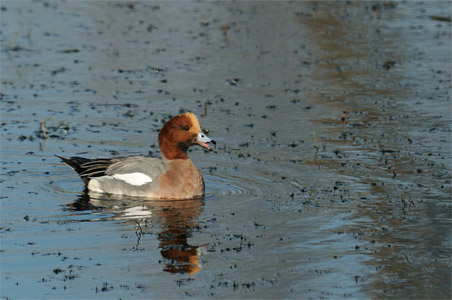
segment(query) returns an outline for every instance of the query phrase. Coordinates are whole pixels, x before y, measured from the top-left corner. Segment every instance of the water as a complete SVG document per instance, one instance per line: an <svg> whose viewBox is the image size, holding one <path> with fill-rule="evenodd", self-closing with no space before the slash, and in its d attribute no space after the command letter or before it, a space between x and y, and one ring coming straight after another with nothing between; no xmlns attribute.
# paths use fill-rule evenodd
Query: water
<svg viewBox="0 0 452 300"><path fill-rule="evenodd" d="M451 76L450 3L446 1L412 2L188 2L105 2L101 1L35 2L2 1L1 104L1 294L3 298L334 298L451 298ZM217 143L217 153L193 149L189 154L206 180L206 198L186 201L163 202L110 197L90 198L84 193L81 180L52 154L90 157L147 154L158 155L157 131L169 117L186 110L196 113Z"/></svg>

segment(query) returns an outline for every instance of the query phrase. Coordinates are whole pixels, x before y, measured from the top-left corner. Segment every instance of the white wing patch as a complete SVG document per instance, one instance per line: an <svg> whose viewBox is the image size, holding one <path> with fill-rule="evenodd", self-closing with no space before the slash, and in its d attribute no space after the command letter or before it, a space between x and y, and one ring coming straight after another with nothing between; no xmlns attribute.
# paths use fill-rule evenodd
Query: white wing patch
<svg viewBox="0 0 452 300"><path fill-rule="evenodd" d="M119 174L115 174L110 177L120 180L121 180L131 185L138 186L140 186L153 181L152 178L145 174L137 172L133 172L135 173Z"/></svg>

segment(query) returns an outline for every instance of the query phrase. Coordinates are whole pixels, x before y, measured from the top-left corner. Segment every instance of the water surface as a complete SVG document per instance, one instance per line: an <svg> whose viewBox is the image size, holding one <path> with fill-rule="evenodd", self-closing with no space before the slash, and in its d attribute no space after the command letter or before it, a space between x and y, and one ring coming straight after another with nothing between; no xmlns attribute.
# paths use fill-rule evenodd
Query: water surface
<svg viewBox="0 0 452 300"><path fill-rule="evenodd" d="M126 2L80 1L56 2L1 1L1 59L1 294L3 298L284 298L451 298L451 58L451 5L449 1L363 2L354 1L290 2ZM194 149L189 154L207 181L205 198L174 202L112 197L88 197L81 180L52 154L95 157L123 155L158 155L157 132L166 120L184 110L196 113L217 144L217 153Z"/></svg>

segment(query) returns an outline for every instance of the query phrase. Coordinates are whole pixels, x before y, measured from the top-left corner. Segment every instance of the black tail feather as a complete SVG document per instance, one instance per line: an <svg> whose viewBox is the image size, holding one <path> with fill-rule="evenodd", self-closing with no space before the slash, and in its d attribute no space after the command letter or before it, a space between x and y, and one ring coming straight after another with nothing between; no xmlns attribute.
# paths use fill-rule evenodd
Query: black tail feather
<svg viewBox="0 0 452 300"><path fill-rule="evenodd" d="M79 174L79 175L86 185L90 179L94 177L104 176L107 168L113 163L111 160L103 158L95 159L89 159L81 157L74 157L66 158L58 155L54 155L57 157Z"/></svg>

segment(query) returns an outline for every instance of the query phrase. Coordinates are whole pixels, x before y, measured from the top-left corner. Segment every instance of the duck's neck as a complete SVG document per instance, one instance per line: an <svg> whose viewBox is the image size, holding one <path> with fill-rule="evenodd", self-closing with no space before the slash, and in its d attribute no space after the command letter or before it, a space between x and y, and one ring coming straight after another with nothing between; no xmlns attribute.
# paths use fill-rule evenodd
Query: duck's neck
<svg viewBox="0 0 452 300"><path fill-rule="evenodd" d="M181 159L188 159L187 151L186 149L182 149L179 145L172 143L168 142L165 138L160 141L160 150L162 154L163 157L168 160Z"/></svg>

